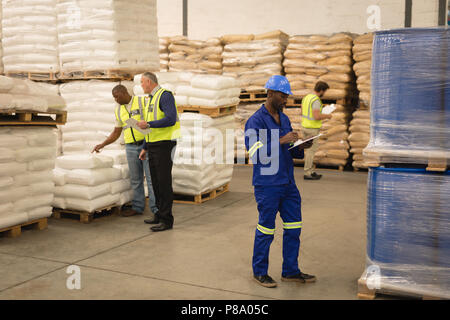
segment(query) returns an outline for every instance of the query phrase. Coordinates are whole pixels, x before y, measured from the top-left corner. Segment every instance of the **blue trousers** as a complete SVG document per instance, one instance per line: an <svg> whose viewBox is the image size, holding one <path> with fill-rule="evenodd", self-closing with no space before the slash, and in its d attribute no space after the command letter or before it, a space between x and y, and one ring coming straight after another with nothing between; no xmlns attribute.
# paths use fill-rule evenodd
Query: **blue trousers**
<svg viewBox="0 0 450 320"><path fill-rule="evenodd" d="M302 224L301 209L301 199L300 194L295 184L287 184L289 185L271 186L254 186L254 192L259 214L259 220L255 235L253 258L253 272L255 276L267 275L268 271L270 246L274 237L276 216L279 211L283 222L283 255L282 276L298 275L300 272L298 265L298 259L300 244L300 237Z"/></svg>
<svg viewBox="0 0 450 320"><path fill-rule="evenodd" d="M133 191L133 195L132 206L133 210L139 212L143 212L145 208L145 204L146 196L145 198L144 179L144 172L146 178L148 189L149 206L151 211L155 214L158 210L154 194L148 161L148 157L143 161L139 159L139 155L143 147L131 144L126 144L126 152L129 169L131 186Z"/></svg>

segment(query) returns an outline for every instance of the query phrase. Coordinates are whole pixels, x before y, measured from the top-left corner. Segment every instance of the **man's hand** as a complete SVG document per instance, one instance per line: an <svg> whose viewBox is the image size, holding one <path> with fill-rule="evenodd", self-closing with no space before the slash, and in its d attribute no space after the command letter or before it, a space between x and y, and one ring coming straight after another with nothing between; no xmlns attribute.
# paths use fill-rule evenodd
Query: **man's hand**
<svg viewBox="0 0 450 320"><path fill-rule="evenodd" d="M142 149L139 156L139 159L143 161L146 160L146 155L147 151L144 149Z"/></svg>
<svg viewBox="0 0 450 320"><path fill-rule="evenodd" d="M138 122L137 125L142 129L147 129L148 127L148 123L144 120L142 120Z"/></svg>
<svg viewBox="0 0 450 320"><path fill-rule="evenodd" d="M104 146L103 144L98 144L98 146L97 144L91 152L92 153L97 152L98 154L101 150L102 148L103 150Z"/></svg>
<svg viewBox="0 0 450 320"><path fill-rule="evenodd" d="M307 149L311 147L312 147L313 143L314 140L310 140L300 145L299 146L300 149Z"/></svg>
<svg viewBox="0 0 450 320"><path fill-rule="evenodd" d="M299 138L297 133L293 131L290 132L284 136L280 138L280 144L285 144L292 143L296 142Z"/></svg>
<svg viewBox="0 0 450 320"><path fill-rule="evenodd" d="M332 114L328 114L327 117L327 119L332 119Z"/></svg>

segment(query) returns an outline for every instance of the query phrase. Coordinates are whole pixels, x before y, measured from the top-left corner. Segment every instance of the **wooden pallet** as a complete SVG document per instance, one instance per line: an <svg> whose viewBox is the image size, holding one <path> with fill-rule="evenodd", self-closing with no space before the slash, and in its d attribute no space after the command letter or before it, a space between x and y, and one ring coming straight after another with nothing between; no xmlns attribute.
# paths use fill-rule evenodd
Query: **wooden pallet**
<svg viewBox="0 0 450 320"><path fill-rule="evenodd" d="M47 222L47 218L42 218L36 220L30 221L19 225L11 226L6 228L0 229L0 234L4 234L8 237L14 238L20 236L22 232L22 228L29 227L30 227L37 230L41 230L46 229L48 225Z"/></svg>
<svg viewBox="0 0 450 320"><path fill-rule="evenodd" d="M76 210L53 208L53 213L52 217L56 219L67 218L74 218L72 217L79 218L80 223L91 223L93 219L102 216L117 214L118 216L121 212L121 206L109 206L98 209L92 212L80 211Z"/></svg>
<svg viewBox="0 0 450 320"><path fill-rule="evenodd" d="M97 79L132 80L134 76L135 72L120 70L95 70L93 71L81 71L65 72L61 72L57 75L58 79L65 80L78 80Z"/></svg>
<svg viewBox="0 0 450 320"><path fill-rule="evenodd" d="M189 195L175 194L174 192L174 203L189 204L200 204L205 202L216 198L222 194L223 194L229 191L229 185L228 183L226 184L221 186L215 189L196 195Z"/></svg>
<svg viewBox="0 0 450 320"><path fill-rule="evenodd" d="M14 110L0 110L0 125L64 125L67 121L67 111L42 112L38 111ZM54 120L50 115L56 116Z"/></svg>
<svg viewBox="0 0 450 320"><path fill-rule="evenodd" d="M380 295L387 295L406 298L419 298L423 300L437 300L446 299L446 298L420 293L395 289L369 289L366 282L366 277L365 279L364 274L358 281L358 289L357 298L364 300L372 300L376 298Z"/></svg>
<svg viewBox="0 0 450 320"><path fill-rule="evenodd" d="M222 116L231 115L235 113L237 108L237 105L231 105L215 107L193 106L189 106L184 105L180 106L176 106L179 113L187 112L204 114L209 116L213 118L222 117Z"/></svg>
<svg viewBox="0 0 450 320"><path fill-rule="evenodd" d="M56 73L48 72L7 72L5 75L9 77L17 78L22 79L27 79L35 81L48 81L55 82L59 79L57 79L57 75Z"/></svg>
<svg viewBox="0 0 450 320"><path fill-rule="evenodd" d="M395 162L400 164L399 159L403 158L406 166L412 163L411 160L417 159L417 162L421 161L426 162L422 165L426 168L426 171L439 172L444 172L450 169L450 160L445 158L430 158L426 159L418 157L413 157L415 156L410 157L406 156L402 157L399 156ZM369 167L379 167L383 165L392 163L391 159L392 159L393 155L372 153L367 157L365 161ZM420 166L420 163L415 165Z"/></svg>
<svg viewBox="0 0 450 320"><path fill-rule="evenodd" d="M240 96L240 102L256 102L265 101L267 97L267 93L265 89L261 89L257 90L252 90L246 91L248 90L242 90Z"/></svg>

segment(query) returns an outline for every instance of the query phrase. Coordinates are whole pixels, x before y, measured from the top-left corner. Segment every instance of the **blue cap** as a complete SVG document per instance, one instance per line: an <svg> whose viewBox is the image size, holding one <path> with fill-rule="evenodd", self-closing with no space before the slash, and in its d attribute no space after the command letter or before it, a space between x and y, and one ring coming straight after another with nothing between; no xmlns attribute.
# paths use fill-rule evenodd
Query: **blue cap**
<svg viewBox="0 0 450 320"><path fill-rule="evenodd" d="M278 91L288 95L292 95L290 83L286 77L281 75L273 75L267 82L265 86L265 88L269 90Z"/></svg>

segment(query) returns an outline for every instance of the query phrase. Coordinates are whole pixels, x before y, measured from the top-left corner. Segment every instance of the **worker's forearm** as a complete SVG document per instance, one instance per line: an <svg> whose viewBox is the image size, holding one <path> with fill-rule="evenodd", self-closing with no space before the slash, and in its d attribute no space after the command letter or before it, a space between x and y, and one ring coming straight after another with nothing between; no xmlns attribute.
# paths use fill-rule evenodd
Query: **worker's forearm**
<svg viewBox="0 0 450 320"><path fill-rule="evenodd" d="M104 146L106 146L113 143L120 137L121 131L114 130L110 135L102 144Z"/></svg>
<svg viewBox="0 0 450 320"><path fill-rule="evenodd" d="M320 114L316 116L314 116L315 121L316 120L323 120L328 119L328 115Z"/></svg>

